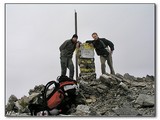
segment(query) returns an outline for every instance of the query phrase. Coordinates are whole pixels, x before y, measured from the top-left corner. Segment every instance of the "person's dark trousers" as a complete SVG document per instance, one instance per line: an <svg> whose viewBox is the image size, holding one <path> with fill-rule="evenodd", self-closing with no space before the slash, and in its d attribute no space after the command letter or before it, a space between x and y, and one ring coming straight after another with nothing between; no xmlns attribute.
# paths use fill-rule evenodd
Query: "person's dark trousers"
<svg viewBox="0 0 160 120"><path fill-rule="evenodd" d="M62 57L60 57L61 65L61 75L64 75L65 76L67 71L67 67L69 70L69 78L73 79L74 75L74 66L72 60L72 58Z"/></svg>

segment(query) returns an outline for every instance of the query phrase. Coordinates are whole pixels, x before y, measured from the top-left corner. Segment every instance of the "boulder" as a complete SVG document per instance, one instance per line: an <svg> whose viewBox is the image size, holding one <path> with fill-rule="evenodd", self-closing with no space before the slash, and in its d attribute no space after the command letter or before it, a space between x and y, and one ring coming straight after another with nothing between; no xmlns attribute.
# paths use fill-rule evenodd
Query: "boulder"
<svg viewBox="0 0 160 120"><path fill-rule="evenodd" d="M147 75L146 77L146 81L149 82L153 82L154 80L154 76Z"/></svg>
<svg viewBox="0 0 160 120"><path fill-rule="evenodd" d="M115 109L114 112L119 116L131 116L129 117L134 116L138 116L140 114L136 109L128 107L123 107L121 108Z"/></svg>
<svg viewBox="0 0 160 120"><path fill-rule="evenodd" d="M105 84L111 86L113 85L115 81L113 81L112 77L105 74L104 74L100 76L100 81Z"/></svg>
<svg viewBox="0 0 160 120"><path fill-rule="evenodd" d="M153 107L155 103L154 96L144 94L140 94L136 100L135 103L140 105L142 107Z"/></svg>
<svg viewBox="0 0 160 120"><path fill-rule="evenodd" d="M90 112L90 107L86 105L78 105L76 108L76 113L75 114L79 116L84 116L89 115L91 111Z"/></svg>
<svg viewBox="0 0 160 120"><path fill-rule="evenodd" d="M11 103L9 102L14 102L18 100L16 96L15 95L11 95L9 98L8 102Z"/></svg>
<svg viewBox="0 0 160 120"><path fill-rule="evenodd" d="M128 74L129 73L125 73L124 76L124 78L132 81L136 80L136 77L133 76Z"/></svg>

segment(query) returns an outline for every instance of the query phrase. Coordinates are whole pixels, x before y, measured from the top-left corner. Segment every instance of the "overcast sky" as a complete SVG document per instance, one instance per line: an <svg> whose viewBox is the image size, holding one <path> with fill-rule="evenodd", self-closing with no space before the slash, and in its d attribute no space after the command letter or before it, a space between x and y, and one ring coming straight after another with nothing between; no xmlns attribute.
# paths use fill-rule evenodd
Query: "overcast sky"
<svg viewBox="0 0 160 120"><path fill-rule="evenodd" d="M74 33L74 10L76 9L78 16L78 31L79 41L84 42L92 39L91 34L96 31L99 35L99 37L106 38L113 42L115 46L115 49L113 55L113 61L115 72L123 75L127 73L136 77L142 77L148 75L154 75L155 55L155 17L154 4L7 4L6 7L6 73L6 95L7 99L12 94L16 95L19 98L24 95L28 95L28 91L36 85L45 84L49 81L57 78L61 74L59 54L59 46L66 40L71 38ZM99 58L95 53L95 60L97 77L101 76L100 62ZM107 70L109 73L109 69L107 65Z"/></svg>

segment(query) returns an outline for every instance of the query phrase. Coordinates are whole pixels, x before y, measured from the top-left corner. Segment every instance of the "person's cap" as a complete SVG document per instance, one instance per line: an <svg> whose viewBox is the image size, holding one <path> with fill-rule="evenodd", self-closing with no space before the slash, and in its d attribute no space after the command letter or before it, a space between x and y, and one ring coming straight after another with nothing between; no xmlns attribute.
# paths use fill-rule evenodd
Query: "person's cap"
<svg viewBox="0 0 160 120"><path fill-rule="evenodd" d="M79 35L75 34L71 37L73 38L77 38L78 40L78 36Z"/></svg>

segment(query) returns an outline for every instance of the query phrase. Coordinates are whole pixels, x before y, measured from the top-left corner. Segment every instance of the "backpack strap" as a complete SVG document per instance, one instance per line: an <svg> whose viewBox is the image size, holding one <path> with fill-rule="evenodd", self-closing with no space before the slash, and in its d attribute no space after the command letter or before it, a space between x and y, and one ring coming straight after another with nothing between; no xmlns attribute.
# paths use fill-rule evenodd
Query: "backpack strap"
<svg viewBox="0 0 160 120"><path fill-rule="evenodd" d="M107 53L109 54L110 52L109 48L106 46L102 40L99 41L102 43L102 44ZM106 55L103 56L106 57Z"/></svg>
<svg viewBox="0 0 160 120"><path fill-rule="evenodd" d="M106 46L107 47L101 39L100 41L103 46L105 50Z"/></svg>
<svg viewBox="0 0 160 120"><path fill-rule="evenodd" d="M48 108L47 105L47 100L56 92L59 87L59 84L58 83L54 81L52 81L48 82L45 86L43 93L42 91L43 98L43 102L45 107ZM55 88L49 96L47 98L47 92L50 86L54 84L55 86Z"/></svg>

